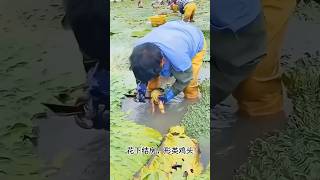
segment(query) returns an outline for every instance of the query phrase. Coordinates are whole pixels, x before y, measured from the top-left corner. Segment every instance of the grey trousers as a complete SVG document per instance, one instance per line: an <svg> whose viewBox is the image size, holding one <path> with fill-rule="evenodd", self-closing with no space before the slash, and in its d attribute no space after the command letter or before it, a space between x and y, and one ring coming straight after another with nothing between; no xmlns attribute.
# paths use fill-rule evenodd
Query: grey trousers
<svg viewBox="0 0 320 180"><path fill-rule="evenodd" d="M211 102L213 106L214 106L222 101L231 94L238 84L247 78L266 54L267 50L267 41L264 15L260 14L256 19L245 27L236 32L227 29L219 30L211 28L212 33L211 58L213 62L211 69L211 93L212 91Z"/></svg>

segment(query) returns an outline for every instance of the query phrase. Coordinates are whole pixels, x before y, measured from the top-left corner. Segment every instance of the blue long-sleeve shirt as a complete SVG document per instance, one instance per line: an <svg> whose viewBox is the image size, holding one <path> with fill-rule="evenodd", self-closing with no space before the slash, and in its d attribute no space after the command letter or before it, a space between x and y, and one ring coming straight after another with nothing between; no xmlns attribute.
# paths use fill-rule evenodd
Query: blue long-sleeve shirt
<svg viewBox="0 0 320 180"><path fill-rule="evenodd" d="M144 37L138 40L135 44L137 46L147 42L152 43L158 46L161 50L163 54L165 62L162 69L160 75L165 77L174 76L176 80L172 88L175 95L182 91L189 83L192 79L192 61L193 57L203 49L204 41L204 36L200 29L190 24L183 21L171 21L154 29L148 34Z"/></svg>
<svg viewBox="0 0 320 180"><path fill-rule="evenodd" d="M203 34L200 29L188 23L178 20L180 21L171 21L164 24L154 29L148 34L144 37L140 39L136 42L135 46L148 42L156 44L161 50L163 54L165 59L169 62L176 71L184 71L191 67L192 63L192 59L196 54L202 50L204 42L204 38Z"/></svg>
<svg viewBox="0 0 320 180"><path fill-rule="evenodd" d="M229 29L235 32L244 27L254 20L260 13L262 9L260 0L214 0L210 3L211 13L211 26L214 30Z"/></svg>

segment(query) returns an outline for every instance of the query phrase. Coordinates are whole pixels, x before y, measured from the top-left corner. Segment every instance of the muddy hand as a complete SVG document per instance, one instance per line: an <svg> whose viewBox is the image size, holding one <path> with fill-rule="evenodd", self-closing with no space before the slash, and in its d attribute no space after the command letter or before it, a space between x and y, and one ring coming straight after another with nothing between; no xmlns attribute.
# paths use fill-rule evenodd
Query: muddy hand
<svg viewBox="0 0 320 180"><path fill-rule="evenodd" d="M156 112L155 111L155 105L153 101L151 102L152 108L152 113Z"/></svg>
<svg viewBox="0 0 320 180"><path fill-rule="evenodd" d="M153 90L150 95L151 95L151 101L152 109L152 113L156 112L155 111L155 104L156 106L159 102L159 98L158 98L161 94L162 93L158 90Z"/></svg>
<svg viewBox="0 0 320 180"><path fill-rule="evenodd" d="M164 107L163 102L159 100L159 95L160 97L162 93L160 92L162 91L155 89L157 90L153 90L151 93L151 97L152 111L154 114L155 110L155 105L158 105L159 109L161 113L164 113Z"/></svg>
<svg viewBox="0 0 320 180"><path fill-rule="evenodd" d="M165 112L165 108L164 105L162 101L159 101L159 109L162 114L166 113Z"/></svg>

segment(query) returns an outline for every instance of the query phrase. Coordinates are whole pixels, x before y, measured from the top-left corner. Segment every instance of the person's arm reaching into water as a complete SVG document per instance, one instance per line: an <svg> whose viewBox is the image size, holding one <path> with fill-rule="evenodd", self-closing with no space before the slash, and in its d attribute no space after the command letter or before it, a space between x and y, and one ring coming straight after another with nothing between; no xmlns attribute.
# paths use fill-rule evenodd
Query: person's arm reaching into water
<svg viewBox="0 0 320 180"><path fill-rule="evenodd" d="M183 72L180 72L173 70L172 73L176 80L174 84L172 85L172 89L173 91L176 95L183 91L185 89L192 79L193 78L192 73L192 67L190 67L190 68Z"/></svg>
<svg viewBox="0 0 320 180"><path fill-rule="evenodd" d="M164 94L160 99L161 100L165 103L169 102L171 100L177 95L185 89L192 79L193 78L192 73L192 67L190 67L190 68L183 72L179 72L174 70L172 71L172 75L174 76L176 80L175 82L170 88L166 89L165 93Z"/></svg>

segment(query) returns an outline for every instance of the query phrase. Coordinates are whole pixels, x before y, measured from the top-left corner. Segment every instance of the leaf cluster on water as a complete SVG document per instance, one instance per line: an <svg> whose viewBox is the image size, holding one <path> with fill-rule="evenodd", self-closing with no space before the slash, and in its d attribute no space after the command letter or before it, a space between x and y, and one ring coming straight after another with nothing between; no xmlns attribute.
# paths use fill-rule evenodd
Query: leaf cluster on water
<svg viewBox="0 0 320 180"><path fill-rule="evenodd" d="M110 167L111 179L130 179L147 161L150 157L150 155L138 154L131 155L127 153L128 147L136 147L140 148L145 147L151 147L155 148L159 145L162 138L161 134L155 130L142 125L139 125L131 121L127 120L127 114L121 111L121 99L124 93L126 93L130 86L126 86L120 73L118 74L113 74L111 81L111 88L110 95L111 99L110 128L110 154L113 154L110 157Z"/></svg>
<svg viewBox="0 0 320 180"><path fill-rule="evenodd" d="M51 59L47 58L46 51L41 52L41 48L38 43L31 41L26 41L4 37L0 43L0 50L1 54L0 61L0 80L1 84L0 91L0 119L1 123L0 128L0 179L11 179L24 177L26 179L37 179L41 167L41 163L36 154L34 145L37 141L37 135L34 130L35 122L35 114L46 111L46 108L40 102L49 102L56 103L56 99L53 96L63 91L79 84L83 82L84 78L79 70L82 66L81 62L77 59L71 59L67 62L61 62L66 60L57 58L54 62L64 64L67 68L70 62L76 70L71 73L70 69L58 68L59 69L47 67L51 63Z"/></svg>
<svg viewBox="0 0 320 180"><path fill-rule="evenodd" d="M187 134L192 137L197 138L204 136L208 137L210 134L210 81L208 80L204 80L206 81L203 81L200 87L201 97L200 101L198 103L191 105L187 108L187 111L183 118L182 123L186 128Z"/></svg>
<svg viewBox="0 0 320 180"><path fill-rule="evenodd" d="M286 129L264 139L258 139L251 144L250 151L250 156L247 162L240 168L236 179L275 179L299 180L318 179L320 176L320 125L319 121L320 109L320 61L319 57L310 57L298 60L293 67L284 74L283 79L288 91L288 95L291 99L293 104L293 112L289 118L288 125Z"/></svg>

